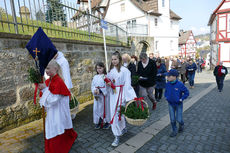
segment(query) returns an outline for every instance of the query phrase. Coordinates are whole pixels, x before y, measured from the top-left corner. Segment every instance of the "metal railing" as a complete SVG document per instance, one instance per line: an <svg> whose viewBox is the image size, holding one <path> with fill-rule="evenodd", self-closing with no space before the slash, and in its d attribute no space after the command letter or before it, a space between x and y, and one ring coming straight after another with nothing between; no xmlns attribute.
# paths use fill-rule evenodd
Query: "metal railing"
<svg viewBox="0 0 230 153"><path fill-rule="evenodd" d="M128 35L131 36L148 36L148 25L140 24L123 24L118 26L120 26L120 27L126 31L127 31Z"/></svg>
<svg viewBox="0 0 230 153"><path fill-rule="evenodd" d="M38 27L42 27L43 29L49 37L71 39L84 41L103 42L102 30L100 26L101 16L90 15L87 10L84 12L79 10L79 6L75 3L65 0L0 0L0 32L14 33L18 34L33 35L36 31ZM108 28L106 31L106 42L112 44L127 45L127 32L118 26L111 23L107 22Z"/></svg>

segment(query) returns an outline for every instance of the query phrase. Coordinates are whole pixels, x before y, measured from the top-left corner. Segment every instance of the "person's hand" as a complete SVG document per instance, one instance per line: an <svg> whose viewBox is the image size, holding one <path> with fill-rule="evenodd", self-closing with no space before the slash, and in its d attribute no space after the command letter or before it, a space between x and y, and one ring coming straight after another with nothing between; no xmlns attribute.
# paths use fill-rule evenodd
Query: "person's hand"
<svg viewBox="0 0 230 153"><path fill-rule="evenodd" d="M95 95L99 95L99 89L95 89L94 93Z"/></svg>
<svg viewBox="0 0 230 153"><path fill-rule="evenodd" d="M100 93L99 89L96 89L97 95L101 94Z"/></svg>
<svg viewBox="0 0 230 153"><path fill-rule="evenodd" d="M44 90L42 89L46 88L46 84L44 83L39 83L38 85L38 89L40 90Z"/></svg>
<svg viewBox="0 0 230 153"><path fill-rule="evenodd" d="M181 99L178 101L183 102L183 100Z"/></svg>
<svg viewBox="0 0 230 153"><path fill-rule="evenodd" d="M157 74L157 76L162 76L162 74Z"/></svg>
<svg viewBox="0 0 230 153"><path fill-rule="evenodd" d="M108 82L107 85L111 86L111 82Z"/></svg>

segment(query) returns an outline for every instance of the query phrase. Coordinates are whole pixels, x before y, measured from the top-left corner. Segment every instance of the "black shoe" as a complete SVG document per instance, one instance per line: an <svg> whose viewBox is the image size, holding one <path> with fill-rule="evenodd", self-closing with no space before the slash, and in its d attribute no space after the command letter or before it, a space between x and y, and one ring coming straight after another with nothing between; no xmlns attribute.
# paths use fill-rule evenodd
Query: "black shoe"
<svg viewBox="0 0 230 153"><path fill-rule="evenodd" d="M175 137L177 134L177 132L173 131L170 135L170 137Z"/></svg>
<svg viewBox="0 0 230 153"><path fill-rule="evenodd" d="M110 128L110 124L109 123L105 123L103 127L103 129L109 129Z"/></svg>
<svg viewBox="0 0 230 153"><path fill-rule="evenodd" d="M183 132L184 128L184 125L179 125L179 130L178 131L179 133Z"/></svg>
<svg viewBox="0 0 230 153"><path fill-rule="evenodd" d="M100 129L101 128L101 124L96 124L95 127L95 129Z"/></svg>

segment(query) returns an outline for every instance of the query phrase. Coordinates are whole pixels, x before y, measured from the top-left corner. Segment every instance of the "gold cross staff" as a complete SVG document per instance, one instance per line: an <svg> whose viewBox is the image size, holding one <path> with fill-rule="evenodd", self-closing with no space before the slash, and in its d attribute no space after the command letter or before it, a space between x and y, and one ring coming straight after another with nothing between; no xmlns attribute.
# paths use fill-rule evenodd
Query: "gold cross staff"
<svg viewBox="0 0 230 153"><path fill-rule="evenodd" d="M36 50L38 49L37 48L34 50L32 51L36 53L36 57L37 55L37 53L41 51Z"/></svg>

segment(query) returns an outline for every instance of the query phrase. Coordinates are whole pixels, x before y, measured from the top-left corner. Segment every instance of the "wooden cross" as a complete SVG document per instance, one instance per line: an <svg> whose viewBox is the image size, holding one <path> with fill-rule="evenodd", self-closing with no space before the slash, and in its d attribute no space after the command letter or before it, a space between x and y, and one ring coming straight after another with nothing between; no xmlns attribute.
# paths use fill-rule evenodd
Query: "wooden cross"
<svg viewBox="0 0 230 153"><path fill-rule="evenodd" d="M32 51L36 53L36 57L37 55L37 53L41 51L36 50L38 49L37 48L34 50Z"/></svg>

